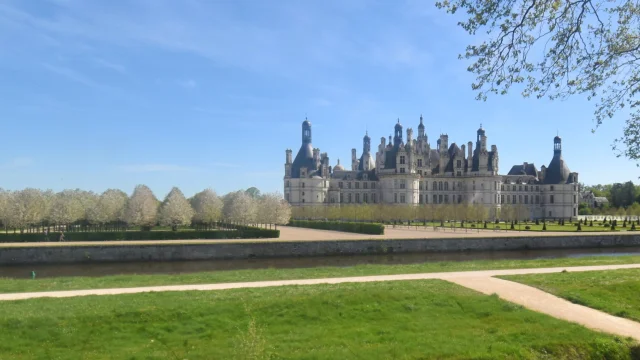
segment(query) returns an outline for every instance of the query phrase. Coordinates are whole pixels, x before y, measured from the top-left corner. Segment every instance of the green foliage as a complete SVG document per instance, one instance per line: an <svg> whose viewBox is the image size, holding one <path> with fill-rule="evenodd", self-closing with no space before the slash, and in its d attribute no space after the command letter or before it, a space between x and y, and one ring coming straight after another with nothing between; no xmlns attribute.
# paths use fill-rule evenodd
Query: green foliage
<svg viewBox="0 0 640 360"><path fill-rule="evenodd" d="M478 91L477 99L486 101L488 94L506 94L515 86L522 96L552 99L564 99L578 94L596 102L594 116L596 127L622 109L627 118L622 137L615 141L614 148L618 155L640 161L640 110L637 97L640 74L640 48L637 29L640 10L635 1L578 0L574 1L484 0L443 0L437 2L436 6L450 13L462 14L457 23L476 40L482 34L481 43L468 45L460 58L473 62L466 68L477 77L471 88Z"/></svg>
<svg viewBox="0 0 640 360"><path fill-rule="evenodd" d="M17 302L0 307L0 340L3 358L12 359L249 359L425 359L589 359L630 360L633 342L595 331L514 305L499 299L440 280L417 280L368 283L334 284L212 291L171 292L59 299L39 299Z"/></svg>
<svg viewBox="0 0 640 360"><path fill-rule="evenodd" d="M375 223L346 222L334 221L321 221L299 220L290 220L289 226L308 228L327 230L333 230L347 232L367 234L378 235L384 234L384 225Z"/></svg>
<svg viewBox="0 0 640 360"><path fill-rule="evenodd" d="M237 230L183 231L123 231L101 232L64 232L64 241L122 241L145 240L171 240L194 239L226 239L249 238L278 238L280 234L279 230L266 229L251 227L237 227ZM40 242L44 241L42 233L0 233L0 243L17 242ZM57 241L59 237L59 233L53 232L48 236L52 241Z"/></svg>

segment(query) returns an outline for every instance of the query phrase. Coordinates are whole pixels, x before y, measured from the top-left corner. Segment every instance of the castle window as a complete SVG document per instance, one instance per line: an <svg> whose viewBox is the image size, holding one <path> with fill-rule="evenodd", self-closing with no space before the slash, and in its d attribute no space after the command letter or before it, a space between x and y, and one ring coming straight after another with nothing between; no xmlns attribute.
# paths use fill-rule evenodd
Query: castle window
<svg viewBox="0 0 640 360"><path fill-rule="evenodd" d="M461 195L458 195L458 203L462 203L462 199Z"/></svg>
<svg viewBox="0 0 640 360"><path fill-rule="evenodd" d="M403 179L401 180L400 181L400 189L404 189L406 188L406 184L404 179Z"/></svg>
<svg viewBox="0 0 640 360"><path fill-rule="evenodd" d="M501 195L501 201L500 199L501 204L504 204L505 200L505 196L503 195Z"/></svg>
<svg viewBox="0 0 640 360"><path fill-rule="evenodd" d="M302 182L302 188L305 188L305 184L306 183Z"/></svg>
<svg viewBox="0 0 640 360"><path fill-rule="evenodd" d="M577 203L577 196L575 195L574 194L573 199L574 204Z"/></svg>
<svg viewBox="0 0 640 360"><path fill-rule="evenodd" d="M529 203L528 195L525 195L524 198L524 203L527 204Z"/></svg>
<svg viewBox="0 0 640 360"><path fill-rule="evenodd" d="M437 190L437 182L435 181L433 181L433 185L432 189L433 191Z"/></svg>
<svg viewBox="0 0 640 360"><path fill-rule="evenodd" d="M363 195L363 201L364 203L368 203L368 195L369 194L365 193Z"/></svg>
<svg viewBox="0 0 640 360"><path fill-rule="evenodd" d="M357 193L355 195L355 201L356 203L360 203L360 195L361 194Z"/></svg>
<svg viewBox="0 0 640 360"><path fill-rule="evenodd" d="M550 195L550 203L552 203L553 205L554 201L554 195Z"/></svg>
<svg viewBox="0 0 640 360"><path fill-rule="evenodd" d="M461 164L462 164L461 160L457 160L457 168L461 168Z"/></svg>
<svg viewBox="0 0 640 360"><path fill-rule="evenodd" d="M305 203L305 199L302 199L302 203Z"/></svg>
<svg viewBox="0 0 640 360"><path fill-rule="evenodd" d="M368 183L367 182L363 182L363 189L368 189Z"/></svg>
<svg viewBox="0 0 640 360"><path fill-rule="evenodd" d="M516 204L516 199L517 201L516 196L517 195L513 195L512 198L512 204Z"/></svg>
<svg viewBox="0 0 640 360"><path fill-rule="evenodd" d="M475 191L476 190L476 186L475 181L474 179L472 186L473 184L473 190Z"/></svg>
<svg viewBox="0 0 640 360"><path fill-rule="evenodd" d="M444 189L445 191L448 190L448 182L444 182Z"/></svg>
<svg viewBox="0 0 640 360"><path fill-rule="evenodd" d="M511 201L511 195L507 195L507 203L510 203Z"/></svg>
<svg viewBox="0 0 640 360"><path fill-rule="evenodd" d="M306 195L305 194L304 190L302 193L302 196Z"/></svg>
<svg viewBox="0 0 640 360"><path fill-rule="evenodd" d="M405 156L400 156L400 164L405 164Z"/></svg>
<svg viewBox="0 0 640 360"><path fill-rule="evenodd" d="M340 193L340 203L344 203L344 194Z"/></svg>
<svg viewBox="0 0 640 360"><path fill-rule="evenodd" d="M423 190L423 186L422 182L419 182L419 190Z"/></svg>
<svg viewBox="0 0 640 360"><path fill-rule="evenodd" d="M539 204L539 195L536 195L535 198L535 203L538 204Z"/></svg>
<svg viewBox="0 0 640 360"><path fill-rule="evenodd" d="M538 184L536 187L536 191L539 191L539 187Z"/></svg>
<svg viewBox="0 0 640 360"><path fill-rule="evenodd" d="M504 191L504 185L501 185L501 191Z"/></svg>
<svg viewBox="0 0 640 360"><path fill-rule="evenodd" d="M435 204L437 204L437 195L433 195L433 199L432 203Z"/></svg>
<svg viewBox="0 0 640 360"><path fill-rule="evenodd" d="M376 184L377 183L373 182L371 184L371 189L375 189L376 188Z"/></svg>
<svg viewBox="0 0 640 360"><path fill-rule="evenodd" d="M426 180L424 183L424 190L428 190L428 183Z"/></svg>
<svg viewBox="0 0 640 360"><path fill-rule="evenodd" d="M423 195L421 194L419 194L419 203L422 203L423 201Z"/></svg>
<svg viewBox="0 0 640 360"><path fill-rule="evenodd" d="M444 203L449 203L449 199L448 195L444 195Z"/></svg>
<svg viewBox="0 0 640 360"><path fill-rule="evenodd" d="M518 203L522 204L523 202L523 197L524 196L520 195L519 194Z"/></svg>
<svg viewBox="0 0 640 360"><path fill-rule="evenodd" d="M443 183L441 180L438 184L438 188L439 190L443 190Z"/></svg>
<svg viewBox="0 0 640 360"><path fill-rule="evenodd" d="M552 184L550 187L550 191L554 191L554 187Z"/></svg>
<svg viewBox="0 0 640 360"><path fill-rule="evenodd" d="M350 203L351 203L352 199L352 195L353 194L349 193L347 198L347 202Z"/></svg>
<svg viewBox="0 0 640 360"><path fill-rule="evenodd" d="M457 171L457 176L461 176L461 171Z"/></svg>
<svg viewBox="0 0 640 360"><path fill-rule="evenodd" d="M351 189L351 182L347 182L347 188L350 189Z"/></svg>
<svg viewBox="0 0 640 360"><path fill-rule="evenodd" d="M359 189L360 187L360 183L359 182L355 182L355 189Z"/></svg>
<svg viewBox="0 0 640 360"><path fill-rule="evenodd" d="M286 183L285 187L288 188L290 187L290 182L288 181L286 181Z"/></svg>
<svg viewBox="0 0 640 360"><path fill-rule="evenodd" d="M484 183L479 184L481 185L481 189L484 190Z"/></svg>
<svg viewBox="0 0 640 360"><path fill-rule="evenodd" d="M400 196L400 201L401 203L405 203L406 201L405 196L406 195L402 194Z"/></svg>
<svg viewBox="0 0 640 360"><path fill-rule="evenodd" d="M456 181L452 182L452 190L455 190L456 186L456 182L454 182Z"/></svg>
<svg viewBox="0 0 640 360"><path fill-rule="evenodd" d="M400 173L405 173L405 168L403 167L401 168L400 169Z"/></svg>
<svg viewBox="0 0 640 360"><path fill-rule="evenodd" d="M422 167L423 166L422 163L422 159L417 159L417 165L418 167Z"/></svg>
<svg viewBox="0 0 640 360"><path fill-rule="evenodd" d="M339 182L338 184L340 189L344 188L343 187L343 182Z"/></svg>
<svg viewBox="0 0 640 360"><path fill-rule="evenodd" d="M526 184L524 188L525 188L525 191L528 191L528 187Z"/></svg>

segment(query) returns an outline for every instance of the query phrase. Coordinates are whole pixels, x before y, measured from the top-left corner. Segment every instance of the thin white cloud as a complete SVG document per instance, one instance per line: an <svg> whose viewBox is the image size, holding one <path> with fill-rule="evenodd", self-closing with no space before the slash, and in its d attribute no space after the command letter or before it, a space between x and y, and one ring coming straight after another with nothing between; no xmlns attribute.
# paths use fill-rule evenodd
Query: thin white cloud
<svg viewBox="0 0 640 360"><path fill-rule="evenodd" d="M102 58L93 58L94 62L97 66L115 71L122 74L126 73L126 69L123 65L119 64L106 60Z"/></svg>
<svg viewBox="0 0 640 360"><path fill-rule="evenodd" d="M32 158L28 157L16 157L2 164L0 164L0 169L6 170L11 169L25 168L30 166L32 165L34 161Z"/></svg>
<svg viewBox="0 0 640 360"><path fill-rule="evenodd" d="M211 166L216 167L237 168L242 167L238 164L232 163L216 162L215 162L211 164Z"/></svg>
<svg viewBox="0 0 640 360"><path fill-rule="evenodd" d="M102 88L103 86L95 82L74 70L65 67L53 65L48 63L43 63L43 66L49 71L53 73L64 77L71 81L79 83L89 87L96 88Z"/></svg>
<svg viewBox="0 0 640 360"><path fill-rule="evenodd" d="M178 82L179 85L185 88L190 89L196 88L198 85L196 81L192 79L185 79L187 80L182 80Z"/></svg>
<svg viewBox="0 0 640 360"><path fill-rule="evenodd" d="M120 170L127 172L137 173L154 172L184 172L196 170L194 168L176 165L174 164L140 164L138 165L129 165L119 166Z"/></svg>

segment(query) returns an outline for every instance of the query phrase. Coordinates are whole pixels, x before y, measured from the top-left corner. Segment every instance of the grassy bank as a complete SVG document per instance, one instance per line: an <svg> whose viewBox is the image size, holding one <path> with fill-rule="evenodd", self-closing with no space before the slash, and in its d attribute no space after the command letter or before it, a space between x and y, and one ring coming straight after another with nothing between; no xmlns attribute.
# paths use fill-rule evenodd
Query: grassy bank
<svg viewBox="0 0 640 360"><path fill-rule="evenodd" d="M538 274L530 275L506 276L502 278L532 286L566 299L572 302L600 310L618 316L640 321L640 269L626 269L622 270L600 271L577 273Z"/></svg>
<svg viewBox="0 0 640 360"><path fill-rule="evenodd" d="M630 223L626 228L622 226L622 222L619 223L615 230L612 231L609 226L606 227L596 223L592 226L582 224L580 231L577 230L577 226L568 222L564 225L560 225L556 223L546 223L546 230L543 230L544 224L541 222L537 225L531 222L527 223L522 222L518 224L514 224L514 231L530 231L543 232L545 231L554 232L624 232L632 230ZM462 224L459 222L443 222L445 228L452 228L472 230L489 230L494 231L497 229L504 231L511 230L511 223L502 223L496 224L493 222L487 222L487 229L484 228L484 223L470 222L466 222ZM398 227L433 227L441 227L442 222L426 222L414 222L410 225L406 222L402 224L394 224ZM393 227L393 224L386 225Z"/></svg>
<svg viewBox="0 0 640 360"><path fill-rule="evenodd" d="M284 269L260 269L223 271L168 275L122 275L98 277L71 277L32 279L16 279L0 278L0 293L90 289L101 288L113 288L164 285L218 283L227 282L236 282L336 277L401 274L410 273L441 272L499 269L551 267L566 266L606 265L640 263L640 256L613 256L609 257L595 256L594 257L527 260L481 260L462 262L429 262L416 264L396 265L362 265L347 267L327 267ZM25 277L30 274L25 267Z"/></svg>
<svg viewBox="0 0 640 360"><path fill-rule="evenodd" d="M494 296L486 296L446 282L433 280L427 281L349 284L257 289L242 289L219 292L154 293L130 295L60 299L42 299L4 303L0 307L0 356L13 359L55 358L68 359L368 359L505 359L632 359L636 344L546 316L500 300Z"/></svg>

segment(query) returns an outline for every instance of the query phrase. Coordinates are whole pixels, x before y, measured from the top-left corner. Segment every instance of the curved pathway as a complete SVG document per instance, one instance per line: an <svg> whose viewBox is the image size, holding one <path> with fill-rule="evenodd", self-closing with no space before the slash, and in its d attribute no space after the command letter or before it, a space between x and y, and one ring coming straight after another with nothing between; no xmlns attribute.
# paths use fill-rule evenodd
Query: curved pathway
<svg viewBox="0 0 640 360"><path fill-rule="evenodd" d="M105 289L0 294L0 301L7 301L49 297L59 298L92 295L112 295L151 292L202 290L201 291L298 285L335 284L344 283L432 279L444 280L487 294L496 294L503 299L551 316L580 324L588 328L631 338L640 341L640 323L613 316L597 310L576 304L529 286L496 278L493 276L556 273L565 270L571 272L640 268L640 264L630 264L628 265L616 265L522 269L493 270L456 272L388 275L354 277L267 281L231 283L184 285Z"/></svg>

